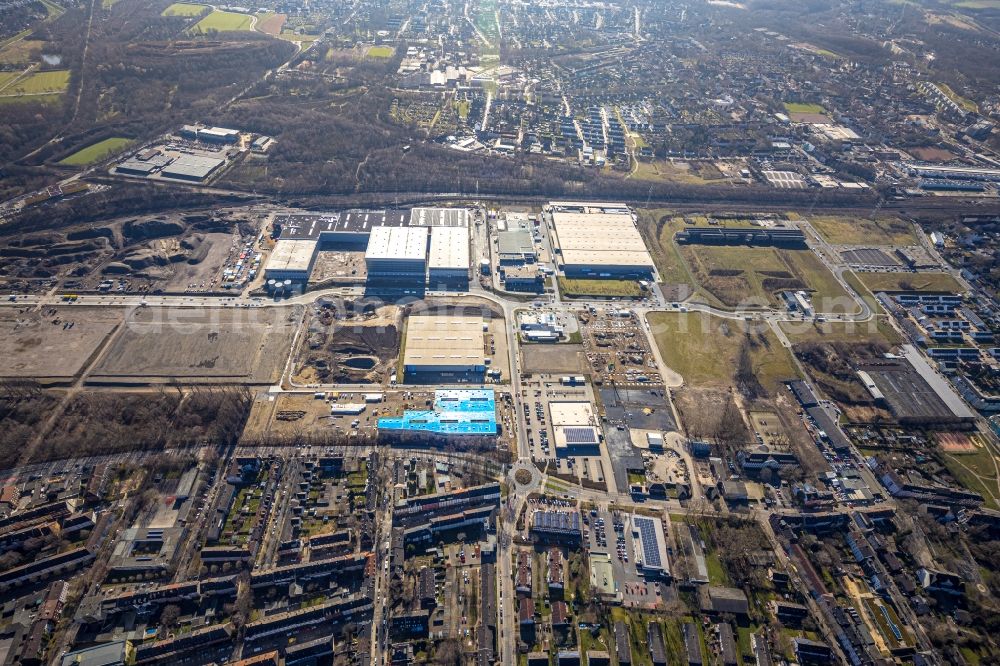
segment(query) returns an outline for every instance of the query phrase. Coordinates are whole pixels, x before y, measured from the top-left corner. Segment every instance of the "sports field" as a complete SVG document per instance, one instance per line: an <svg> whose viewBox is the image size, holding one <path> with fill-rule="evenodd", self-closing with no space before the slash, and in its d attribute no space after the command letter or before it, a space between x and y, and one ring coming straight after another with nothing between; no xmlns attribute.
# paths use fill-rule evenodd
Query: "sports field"
<svg viewBox="0 0 1000 666"><path fill-rule="evenodd" d="M958 281L950 274L941 272L913 273L857 273L858 279L873 292L884 291L915 291L960 293L964 290Z"/></svg>
<svg viewBox="0 0 1000 666"><path fill-rule="evenodd" d="M101 141L86 147L61 160L59 164L70 166L86 166L102 160L113 154L121 151L133 143L133 140L120 137L113 137Z"/></svg>
<svg viewBox="0 0 1000 666"><path fill-rule="evenodd" d="M664 362L668 367L681 375L688 386L731 386L743 344L748 344L752 364L760 383L770 390L784 380L797 378L798 374L789 350L783 347L769 328L760 324L755 324L751 333L747 334L747 324L739 320L728 320L701 313L654 312L648 315L647 319Z"/></svg>
<svg viewBox="0 0 1000 666"><path fill-rule="evenodd" d="M391 58L394 52L393 47L383 46L373 46L368 49L366 56L370 58Z"/></svg>
<svg viewBox="0 0 1000 666"><path fill-rule="evenodd" d="M837 216L817 216L809 218L809 222L828 242L838 245L889 245L902 246L918 244L912 225L895 217L884 217L873 219Z"/></svg>
<svg viewBox="0 0 1000 666"><path fill-rule="evenodd" d="M252 20L251 16L237 13L214 10L207 16L194 25L189 31L193 34L202 34L212 31L222 32L235 31L247 31L251 30Z"/></svg>
<svg viewBox="0 0 1000 666"><path fill-rule="evenodd" d="M784 107L788 113L802 113L821 114L825 113L825 109L821 105L812 103L802 103L784 102Z"/></svg>
<svg viewBox="0 0 1000 666"><path fill-rule="evenodd" d="M679 245L679 254L688 265L690 274L705 293L727 307L768 306L777 307L782 306L781 291L806 290L810 292L816 312L854 312L857 308L842 287L811 250L792 250L767 247Z"/></svg>
<svg viewBox="0 0 1000 666"><path fill-rule="evenodd" d="M205 5L179 2L171 5L162 12L162 16L173 17L171 16L192 17L201 15L208 7Z"/></svg>

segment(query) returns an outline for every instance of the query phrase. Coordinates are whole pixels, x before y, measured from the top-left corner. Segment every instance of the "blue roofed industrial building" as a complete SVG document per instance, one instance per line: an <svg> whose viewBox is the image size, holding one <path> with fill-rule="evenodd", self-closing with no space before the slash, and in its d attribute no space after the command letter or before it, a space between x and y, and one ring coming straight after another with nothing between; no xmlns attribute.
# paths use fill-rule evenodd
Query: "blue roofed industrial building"
<svg viewBox="0 0 1000 666"><path fill-rule="evenodd" d="M495 437L498 433L496 414L495 392L491 389L440 389L435 391L435 398L432 410L406 410L401 417L386 417L378 419L378 429L381 436L403 438L407 436L418 437L438 436L445 437Z"/></svg>

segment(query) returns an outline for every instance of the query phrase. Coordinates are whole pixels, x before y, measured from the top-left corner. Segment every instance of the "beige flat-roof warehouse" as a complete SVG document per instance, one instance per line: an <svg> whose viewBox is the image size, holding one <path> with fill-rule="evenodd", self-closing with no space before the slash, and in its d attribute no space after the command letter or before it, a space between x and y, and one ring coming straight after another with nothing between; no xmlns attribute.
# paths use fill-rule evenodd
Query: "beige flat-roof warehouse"
<svg viewBox="0 0 1000 666"><path fill-rule="evenodd" d="M561 253L563 269L566 274L595 275L650 275L655 267L631 214L626 209L622 212L585 212L554 210L552 215L556 244Z"/></svg>
<svg viewBox="0 0 1000 666"><path fill-rule="evenodd" d="M470 264L469 236L467 227L432 227L431 232L430 252L428 262L430 277L432 281L436 277L442 278L468 276Z"/></svg>
<svg viewBox="0 0 1000 666"><path fill-rule="evenodd" d="M469 266L469 238L467 229L459 227L434 227L431 233L431 238L429 262L430 269L439 268L456 268L468 270Z"/></svg>
<svg viewBox="0 0 1000 666"><path fill-rule="evenodd" d="M404 370L408 372L481 372L485 370L485 348L484 321L481 316L447 315L415 315L407 320L404 354Z"/></svg>
<svg viewBox="0 0 1000 666"><path fill-rule="evenodd" d="M600 431L597 426L598 421L594 414L592 405L585 401L554 401L549 403L550 421L553 430L554 442L557 455L562 456L568 455L575 450L592 449L600 444Z"/></svg>
<svg viewBox="0 0 1000 666"><path fill-rule="evenodd" d="M265 277L269 279L282 279L307 280L312 269L315 259L319 241L311 240L279 240L275 245L265 266Z"/></svg>

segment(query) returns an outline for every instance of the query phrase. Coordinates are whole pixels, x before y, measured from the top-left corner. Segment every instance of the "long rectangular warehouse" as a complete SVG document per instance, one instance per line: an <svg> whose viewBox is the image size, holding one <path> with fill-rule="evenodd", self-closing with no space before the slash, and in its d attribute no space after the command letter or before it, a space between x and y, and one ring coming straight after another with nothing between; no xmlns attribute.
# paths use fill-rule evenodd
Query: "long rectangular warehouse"
<svg viewBox="0 0 1000 666"><path fill-rule="evenodd" d="M225 160L206 156L183 154L161 170L161 175L166 178L178 179L196 182L204 181L217 170L225 164Z"/></svg>
<svg viewBox="0 0 1000 666"><path fill-rule="evenodd" d="M276 215L274 219L274 226L279 230L281 239L294 240L319 240L320 242L360 244L367 243L372 230L379 227L404 227L409 225L410 211L405 209L399 210L352 210L339 212L309 213L302 212Z"/></svg>
<svg viewBox="0 0 1000 666"><path fill-rule="evenodd" d="M428 262L428 281L431 286L442 283L468 280L470 267L469 235L467 227L459 227L438 226L431 228L430 239L430 252Z"/></svg>
<svg viewBox="0 0 1000 666"><path fill-rule="evenodd" d="M449 315L415 315L407 320L406 335L403 360L405 373L480 373L485 371L485 348L484 321L481 316Z"/></svg>
<svg viewBox="0 0 1000 666"><path fill-rule="evenodd" d="M561 255L561 267L566 276L599 277L632 277L643 278L651 276L654 271L654 265L641 236L630 213L580 212L554 210L552 214L556 245Z"/></svg>
<svg viewBox="0 0 1000 666"><path fill-rule="evenodd" d="M265 266L264 272L267 279L287 279L307 282L317 255L318 242L314 240L279 240L272 251Z"/></svg>

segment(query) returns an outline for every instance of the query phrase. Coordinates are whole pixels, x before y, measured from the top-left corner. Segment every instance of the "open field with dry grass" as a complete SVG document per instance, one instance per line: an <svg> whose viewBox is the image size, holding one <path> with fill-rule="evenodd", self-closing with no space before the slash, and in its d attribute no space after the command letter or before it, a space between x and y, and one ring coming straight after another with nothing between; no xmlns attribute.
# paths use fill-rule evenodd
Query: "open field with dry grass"
<svg viewBox="0 0 1000 666"><path fill-rule="evenodd" d="M770 391L785 380L797 378L798 374L789 350L783 347L769 328L755 325L749 334L744 322L727 320L700 313L657 312L649 314L647 319L664 362L669 368L680 374L687 385L725 387L733 385L739 355L744 344L748 345L752 365L760 383Z"/></svg>
<svg viewBox="0 0 1000 666"><path fill-rule="evenodd" d="M809 222L829 243L851 245L857 244L905 246L918 244L918 240L911 224L896 217L879 217L875 219L841 216L817 216L809 218Z"/></svg>
<svg viewBox="0 0 1000 666"><path fill-rule="evenodd" d="M960 283L950 274L941 272L913 273L863 273L857 273L858 279L873 292L884 291L911 291L960 293L964 291Z"/></svg>
<svg viewBox="0 0 1000 666"><path fill-rule="evenodd" d="M780 292L788 290L805 290L811 292L814 308L817 312L852 311L856 309L844 290L811 250L794 250L764 247L683 245L677 249L689 267L689 271L705 294L727 308L749 305L782 306Z"/></svg>
<svg viewBox="0 0 1000 666"><path fill-rule="evenodd" d="M89 379L95 382L160 382L178 379L195 382L272 383L279 379L290 349L291 341L302 315L302 307L221 310L220 309L143 308L133 312Z"/></svg>
<svg viewBox="0 0 1000 666"><path fill-rule="evenodd" d="M16 378L61 379L71 378L80 372L105 339L124 318L124 309L74 307L46 308L40 312L26 312L11 308L0 309L0 355L5 359L0 369L0 376Z"/></svg>

